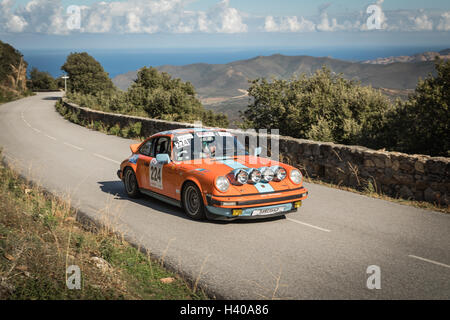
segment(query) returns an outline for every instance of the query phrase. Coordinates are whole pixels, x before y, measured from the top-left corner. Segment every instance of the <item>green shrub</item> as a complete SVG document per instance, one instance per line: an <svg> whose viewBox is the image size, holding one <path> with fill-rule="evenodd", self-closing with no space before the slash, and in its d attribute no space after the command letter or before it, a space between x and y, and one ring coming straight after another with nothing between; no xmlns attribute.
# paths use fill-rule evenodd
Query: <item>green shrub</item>
<svg viewBox="0 0 450 320"><path fill-rule="evenodd" d="M450 61L444 62L439 59L436 63L436 76L430 75L424 80L420 81L415 91L406 102L398 102L397 108L389 114L385 126L378 132L379 140L383 140L387 147L399 151L410 153L424 154L438 156L450 156Z"/></svg>
<svg viewBox="0 0 450 320"><path fill-rule="evenodd" d="M33 68L30 73L31 87L34 90L44 89L49 90L55 90L59 87L56 81L48 72L44 72L40 71L36 68Z"/></svg>
<svg viewBox="0 0 450 320"><path fill-rule="evenodd" d="M127 126L123 128L120 131L120 136L125 137L123 138L128 138L131 130L130 126Z"/></svg>
<svg viewBox="0 0 450 320"><path fill-rule="evenodd" d="M138 73L136 80L130 88L125 92L116 89L81 91L73 90L67 93L68 99L82 107L85 107L106 112L111 112L179 122L190 122L201 121L207 126L211 126L228 127L228 119L226 115L222 114L216 114L211 111L205 110L196 96L194 87L188 82L183 82L179 79L173 79L166 73L161 73L152 67L148 68L144 67Z"/></svg>
<svg viewBox="0 0 450 320"><path fill-rule="evenodd" d="M121 131L120 125L119 124L115 124L115 125L109 128L108 132L109 134L119 136Z"/></svg>
<svg viewBox="0 0 450 320"><path fill-rule="evenodd" d="M254 98L252 102L242 115L244 121L244 127L263 128L278 128L281 134L301 138L329 141L348 144L356 144L361 143L367 139L365 132L374 126L378 127L383 120L383 115L392 108L387 98L377 90L370 87L365 87L354 81L344 79L341 75L334 74L328 68L324 67L309 78L305 75L289 80L274 80L270 82L265 79L259 79L252 81L249 90L249 95Z"/></svg>
<svg viewBox="0 0 450 320"><path fill-rule="evenodd" d="M68 86L68 91L73 92L78 92L84 94L93 94L98 92L114 90L115 88L111 80L108 75L104 70L100 63L91 56L85 52L81 53L71 53L64 64L61 69L67 73L69 77Z"/></svg>
<svg viewBox="0 0 450 320"><path fill-rule="evenodd" d="M132 125L131 124L131 128L132 136L135 137L139 137L141 136L142 124L141 122L137 122Z"/></svg>

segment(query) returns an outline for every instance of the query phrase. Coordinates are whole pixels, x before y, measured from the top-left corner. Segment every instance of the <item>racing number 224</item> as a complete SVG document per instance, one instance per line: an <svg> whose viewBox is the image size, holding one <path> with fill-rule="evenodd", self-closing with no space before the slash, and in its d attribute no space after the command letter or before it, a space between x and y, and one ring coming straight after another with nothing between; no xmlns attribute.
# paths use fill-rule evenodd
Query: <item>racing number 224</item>
<svg viewBox="0 0 450 320"><path fill-rule="evenodd" d="M161 167L153 166L151 168L151 180L156 182L160 182L161 180Z"/></svg>

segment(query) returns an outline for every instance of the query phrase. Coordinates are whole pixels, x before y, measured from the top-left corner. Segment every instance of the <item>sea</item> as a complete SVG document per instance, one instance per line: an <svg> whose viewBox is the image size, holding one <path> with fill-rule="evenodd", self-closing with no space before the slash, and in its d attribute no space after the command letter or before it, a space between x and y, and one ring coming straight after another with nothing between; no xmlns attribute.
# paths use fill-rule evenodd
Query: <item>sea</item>
<svg viewBox="0 0 450 320"><path fill-rule="evenodd" d="M20 50L29 66L29 70L34 67L42 71L48 71L54 78L63 75L61 68L70 52L86 52L99 61L112 78L120 74L136 70L145 66L178 65L184 65L197 63L224 64L238 60L249 59L258 56L267 56L275 54L282 54L291 56L306 55L317 57L328 57L350 61L361 61L393 56L410 55L427 51L441 51L446 47L423 47L417 46L405 47L394 46L390 47L362 47L344 48L340 47L290 48L267 49L263 48L248 48L244 49L234 48L219 48L178 49L174 48L166 49L80 49L41 49L37 50L29 49Z"/></svg>

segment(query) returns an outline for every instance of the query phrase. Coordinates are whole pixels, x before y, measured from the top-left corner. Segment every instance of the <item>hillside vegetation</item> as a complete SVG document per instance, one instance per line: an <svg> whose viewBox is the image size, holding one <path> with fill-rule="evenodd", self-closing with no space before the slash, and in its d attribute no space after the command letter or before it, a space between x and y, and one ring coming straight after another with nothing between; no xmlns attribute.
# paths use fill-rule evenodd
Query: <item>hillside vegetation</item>
<svg viewBox="0 0 450 320"><path fill-rule="evenodd" d="M436 76L430 75L424 80L420 81L415 91L407 101L397 100L394 104L378 90L364 86L357 82L345 79L342 74L335 74L325 67L310 77L305 75L289 80L268 80L263 78L252 81L249 91L252 101L242 115L245 128L279 128L280 134L300 138L366 146L371 148L439 156L450 156L450 61L445 62L438 60L436 64Z"/></svg>
<svg viewBox="0 0 450 320"><path fill-rule="evenodd" d="M0 103L10 101L31 93L27 89L27 64L21 53L10 45L1 41L0 42Z"/></svg>
<svg viewBox="0 0 450 320"><path fill-rule="evenodd" d="M30 73L30 77L31 89L34 90L56 90L59 88L64 88L64 84L59 82L51 76L48 72L40 71L36 68L32 68L31 72Z"/></svg>
<svg viewBox="0 0 450 320"><path fill-rule="evenodd" d="M196 97L195 87L189 82L184 82L152 67L140 69L135 80L131 86L126 92L117 90L100 64L86 53L72 53L61 68L68 73L70 80L67 96L69 100L81 106L103 111L140 116L172 121L187 122L202 121L205 125L227 127L229 122L226 116L205 110L200 102Z"/></svg>
<svg viewBox="0 0 450 320"><path fill-rule="evenodd" d="M206 295L195 287L191 289L185 280L163 268L163 261L155 261L132 246L111 228L82 225L76 219L76 212L70 208L69 204L49 195L39 188L31 185L22 180L11 170L0 165L0 299L24 300L101 299L178 299L207 299ZM81 271L81 289L69 290L66 284L66 270L69 265L77 265Z"/></svg>

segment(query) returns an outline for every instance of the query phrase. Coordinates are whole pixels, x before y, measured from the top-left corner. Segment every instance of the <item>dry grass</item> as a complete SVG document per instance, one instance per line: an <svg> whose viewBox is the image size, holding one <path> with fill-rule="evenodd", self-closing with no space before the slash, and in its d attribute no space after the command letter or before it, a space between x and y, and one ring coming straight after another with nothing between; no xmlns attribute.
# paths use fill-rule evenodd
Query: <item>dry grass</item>
<svg viewBox="0 0 450 320"><path fill-rule="evenodd" d="M194 290L179 276L164 269L158 261L153 261L149 256L127 243L121 235L106 227L87 226L78 222L69 202L62 201L48 194L36 186L32 186L18 177L13 170L0 165L0 299L207 299L202 291ZM69 290L66 285L66 270L69 265L78 265L82 276L82 285L80 290ZM162 283L163 278L175 278L171 283Z"/></svg>

